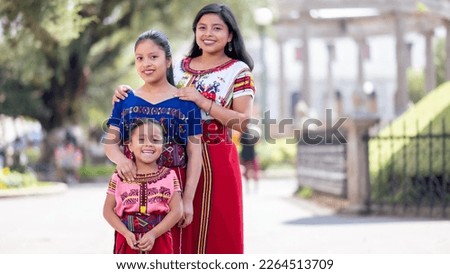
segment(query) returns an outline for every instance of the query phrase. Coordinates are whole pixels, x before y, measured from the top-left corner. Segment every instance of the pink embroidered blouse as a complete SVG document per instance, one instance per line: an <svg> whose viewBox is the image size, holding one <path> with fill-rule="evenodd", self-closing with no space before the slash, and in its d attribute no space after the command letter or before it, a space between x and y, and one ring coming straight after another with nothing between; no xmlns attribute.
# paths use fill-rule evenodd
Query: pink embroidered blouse
<svg viewBox="0 0 450 274"><path fill-rule="evenodd" d="M181 191L179 181L174 171L164 167L161 167L157 172L146 174L138 174L136 180L129 182L125 182L119 177L117 173L114 173L110 180L107 191L107 194L115 196L116 203L115 210L116 213L120 218L124 212L130 213L157 214L167 213L170 211L169 204L172 196L175 191Z"/></svg>

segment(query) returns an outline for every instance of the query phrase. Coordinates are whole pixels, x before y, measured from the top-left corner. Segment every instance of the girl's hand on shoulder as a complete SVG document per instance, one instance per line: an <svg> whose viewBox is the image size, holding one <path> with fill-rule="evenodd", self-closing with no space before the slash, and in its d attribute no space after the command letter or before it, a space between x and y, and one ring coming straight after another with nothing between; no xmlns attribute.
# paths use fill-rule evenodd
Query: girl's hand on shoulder
<svg viewBox="0 0 450 274"><path fill-rule="evenodd" d="M127 93L131 90L131 87L127 85L120 85L118 86L117 86L114 92L114 94L112 98L112 104L114 105L115 102L118 102L125 99L128 95Z"/></svg>
<svg viewBox="0 0 450 274"><path fill-rule="evenodd" d="M150 231L144 234L142 238L138 241L137 246L140 250L145 251L149 251L153 248L156 238L153 232L150 229Z"/></svg>
<svg viewBox="0 0 450 274"><path fill-rule="evenodd" d="M185 87L177 90L174 95L182 100L191 101L197 104L198 105L203 97L194 87Z"/></svg>

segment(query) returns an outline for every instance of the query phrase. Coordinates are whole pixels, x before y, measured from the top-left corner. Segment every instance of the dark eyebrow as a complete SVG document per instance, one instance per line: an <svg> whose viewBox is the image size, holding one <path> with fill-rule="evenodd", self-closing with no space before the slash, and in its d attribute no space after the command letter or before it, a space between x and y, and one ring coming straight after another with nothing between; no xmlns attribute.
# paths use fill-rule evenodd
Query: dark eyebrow
<svg viewBox="0 0 450 274"><path fill-rule="evenodd" d="M225 24L220 23L216 23L211 26L224 26ZM197 26L202 25L203 26L207 24L202 23L198 23Z"/></svg>

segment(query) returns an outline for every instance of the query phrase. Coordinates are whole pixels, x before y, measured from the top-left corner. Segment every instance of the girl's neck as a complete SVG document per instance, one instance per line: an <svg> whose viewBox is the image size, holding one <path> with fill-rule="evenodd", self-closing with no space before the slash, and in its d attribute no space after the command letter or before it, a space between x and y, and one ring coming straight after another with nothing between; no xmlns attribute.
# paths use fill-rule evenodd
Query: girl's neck
<svg viewBox="0 0 450 274"><path fill-rule="evenodd" d="M138 91L141 92L148 94L167 94L167 92L172 90L176 88L170 84L170 83L166 81L164 82L158 83L152 84L154 83L144 83L144 85L139 88Z"/></svg>
<svg viewBox="0 0 450 274"><path fill-rule="evenodd" d="M204 54L206 53L203 54L193 59L195 61L194 62L193 66L197 69L203 70L213 68L222 65L232 59L225 54L215 55Z"/></svg>
<svg viewBox="0 0 450 274"><path fill-rule="evenodd" d="M152 164L145 163L141 163L136 161L137 173L138 174L145 174L157 172L159 169L159 167L156 162L150 163Z"/></svg>

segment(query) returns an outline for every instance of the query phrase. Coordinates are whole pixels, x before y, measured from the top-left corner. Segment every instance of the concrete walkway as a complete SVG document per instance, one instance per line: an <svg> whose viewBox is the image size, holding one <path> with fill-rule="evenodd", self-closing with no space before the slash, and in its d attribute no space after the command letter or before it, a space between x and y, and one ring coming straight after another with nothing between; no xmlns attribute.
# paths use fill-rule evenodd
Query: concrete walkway
<svg viewBox="0 0 450 274"><path fill-rule="evenodd" d="M245 220L246 252L254 254L268 253L313 254L333 253L338 254L356 253L360 254L383 253L403 253L407 254L418 253L450 253L450 237L448 233L450 226L450 220L438 220L419 218L404 218L394 217L335 215L331 209L319 207L311 202L295 198L291 195L296 188L295 180L277 180L263 181L257 193L251 193L245 196Z"/></svg>
<svg viewBox="0 0 450 274"><path fill-rule="evenodd" d="M252 184L247 192L244 186L245 244L245 252L251 254L276 253L280 254L309 253L421 253L450 253L450 220L436 220L419 218L367 217L336 215L329 209L319 207L309 202L293 198L292 194L296 187L295 179L262 179L257 191ZM102 217L102 209L107 183L103 183L85 183L75 186L70 186L66 191L55 194L47 195L0 198L0 253L52 253L75 254L111 254L113 243L113 230Z"/></svg>

